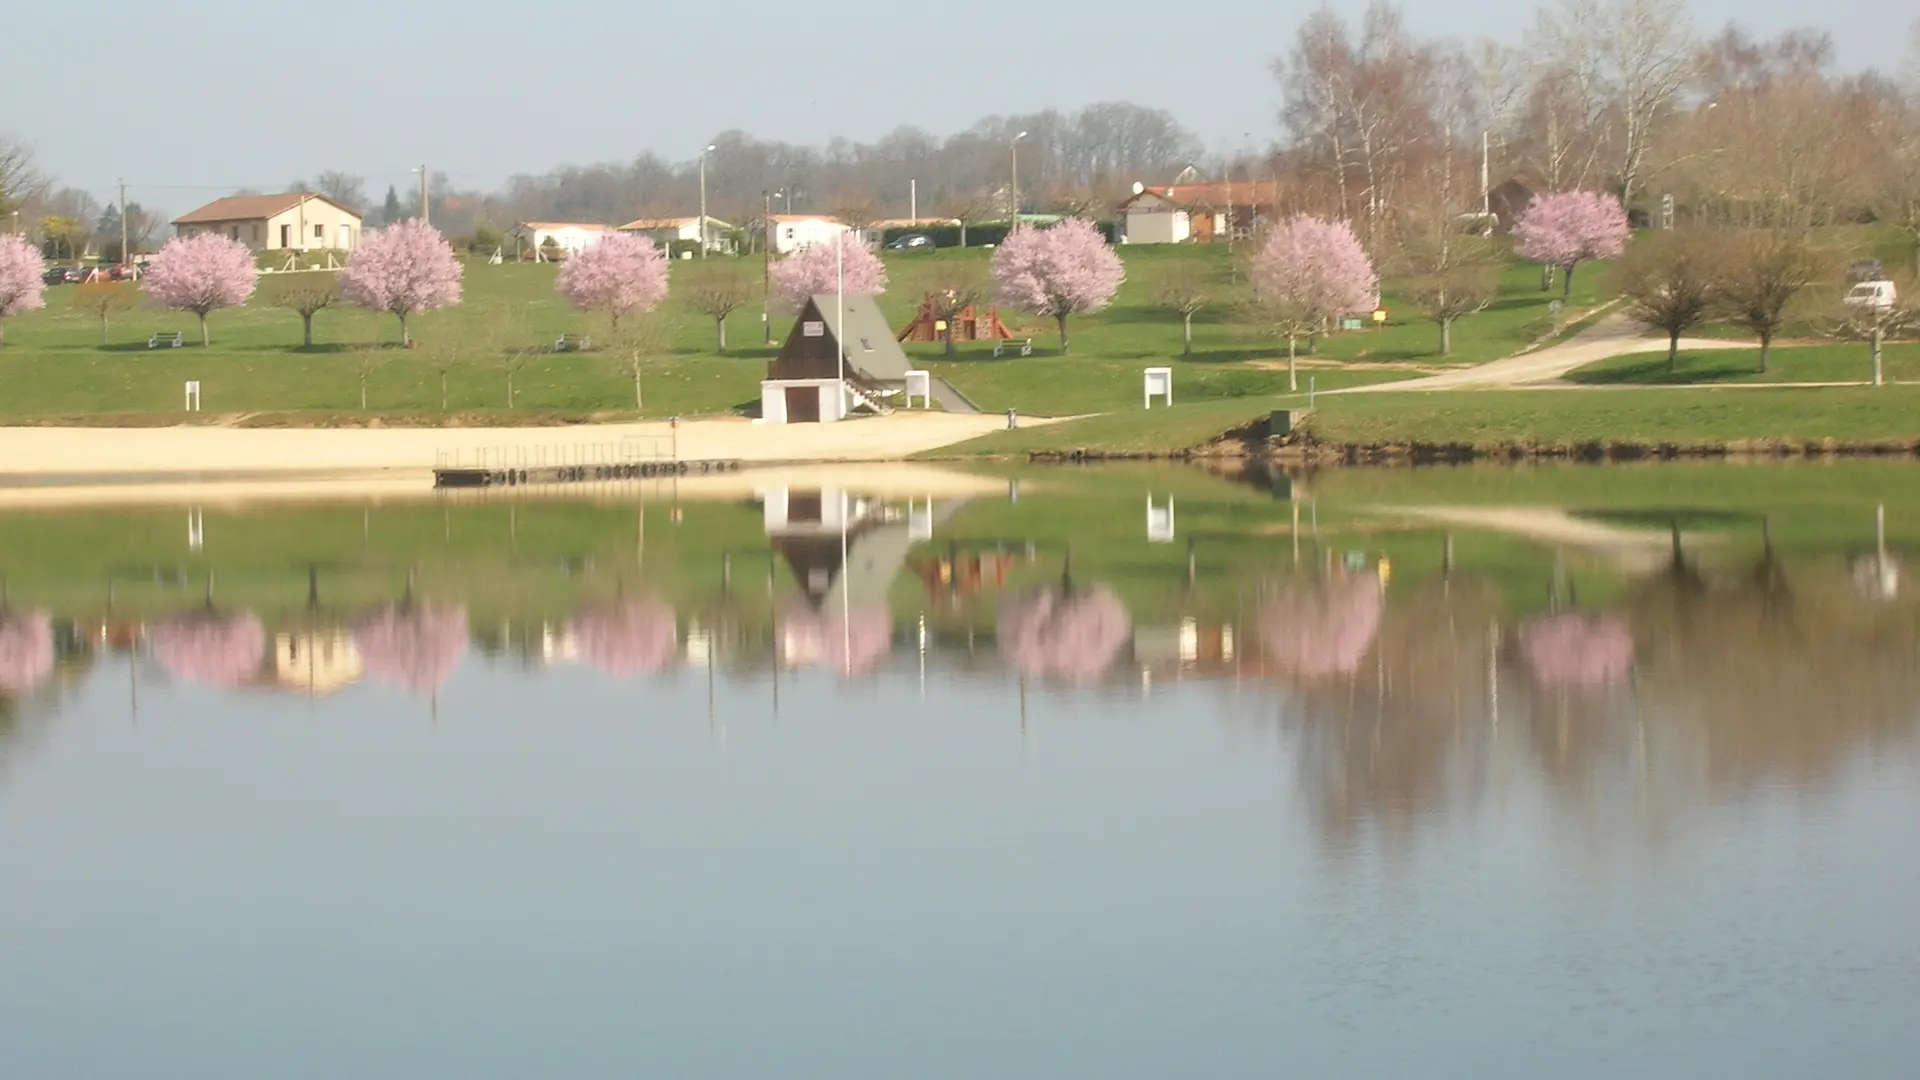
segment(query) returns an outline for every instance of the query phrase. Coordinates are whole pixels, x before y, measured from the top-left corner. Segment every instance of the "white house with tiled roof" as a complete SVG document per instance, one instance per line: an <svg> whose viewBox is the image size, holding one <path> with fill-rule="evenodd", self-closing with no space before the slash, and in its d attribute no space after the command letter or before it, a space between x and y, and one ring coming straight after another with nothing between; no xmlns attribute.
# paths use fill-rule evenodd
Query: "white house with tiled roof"
<svg viewBox="0 0 1920 1080"><path fill-rule="evenodd" d="M549 239L560 252L571 254L586 250L617 230L610 226L602 224L574 222L523 222L517 226L515 233L524 245L539 257L547 248Z"/></svg>
<svg viewBox="0 0 1920 1080"><path fill-rule="evenodd" d="M173 221L177 235L184 237L214 232L241 241L255 250L309 251L314 250L355 250L360 242L362 217L356 210L315 193L289 193L274 195L244 195L218 199Z"/></svg>
<svg viewBox="0 0 1920 1080"><path fill-rule="evenodd" d="M663 247L676 242L697 242L701 235L700 216L681 217L637 219L619 227L619 231L647 236ZM710 215L705 218L707 251L714 253L732 253L734 225Z"/></svg>

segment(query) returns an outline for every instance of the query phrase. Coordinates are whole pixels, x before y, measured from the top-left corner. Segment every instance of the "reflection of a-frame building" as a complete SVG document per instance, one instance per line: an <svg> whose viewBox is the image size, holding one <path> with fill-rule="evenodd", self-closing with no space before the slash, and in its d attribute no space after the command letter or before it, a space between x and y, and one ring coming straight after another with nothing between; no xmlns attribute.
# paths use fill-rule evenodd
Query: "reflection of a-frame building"
<svg viewBox="0 0 1920 1080"><path fill-rule="evenodd" d="M765 492L763 507L766 534L774 551L786 561L808 609L831 618L846 610L885 607L894 579L899 575L914 544L931 539L936 526L948 520L964 505L964 500L897 503L836 488L798 489L784 486Z"/></svg>

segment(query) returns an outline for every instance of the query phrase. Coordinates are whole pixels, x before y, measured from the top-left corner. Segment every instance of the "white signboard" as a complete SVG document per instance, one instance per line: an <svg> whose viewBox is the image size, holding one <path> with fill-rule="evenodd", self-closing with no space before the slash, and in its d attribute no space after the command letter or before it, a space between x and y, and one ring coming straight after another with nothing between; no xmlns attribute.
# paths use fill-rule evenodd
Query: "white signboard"
<svg viewBox="0 0 1920 1080"><path fill-rule="evenodd" d="M802 333L804 337L815 338L824 336L824 324L820 321L807 321L802 324Z"/></svg>
<svg viewBox="0 0 1920 1080"><path fill-rule="evenodd" d="M1172 372L1170 367L1150 367L1145 370L1143 391L1144 407L1150 409L1152 400L1156 396L1162 396L1169 407L1172 403Z"/></svg>

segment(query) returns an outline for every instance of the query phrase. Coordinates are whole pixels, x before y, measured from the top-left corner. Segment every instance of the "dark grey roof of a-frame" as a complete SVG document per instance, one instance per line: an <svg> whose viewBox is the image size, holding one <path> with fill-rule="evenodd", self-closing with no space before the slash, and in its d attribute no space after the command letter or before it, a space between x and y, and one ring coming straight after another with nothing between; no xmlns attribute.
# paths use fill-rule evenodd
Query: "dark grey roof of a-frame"
<svg viewBox="0 0 1920 1080"><path fill-rule="evenodd" d="M902 382L911 366L893 331L880 311L873 296L865 295L845 295L846 333L842 333L839 324L840 301L835 294L823 294L811 298L834 339L842 343L848 363L868 378L884 382Z"/></svg>

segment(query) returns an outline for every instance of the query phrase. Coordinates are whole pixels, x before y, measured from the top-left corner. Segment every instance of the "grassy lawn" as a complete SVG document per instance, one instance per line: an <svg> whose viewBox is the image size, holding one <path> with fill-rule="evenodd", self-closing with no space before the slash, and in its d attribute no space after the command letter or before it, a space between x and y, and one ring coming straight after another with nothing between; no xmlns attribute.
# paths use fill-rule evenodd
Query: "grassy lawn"
<svg viewBox="0 0 1920 1080"><path fill-rule="evenodd" d="M1500 391L1361 395L1325 398L1306 426L1321 441L1339 444L1427 443L1493 448L1522 444L1542 446L1624 443L1703 445L1762 439L1869 441L1920 439L1920 387L1892 386L1876 388L1785 389L1769 390L1664 389Z"/></svg>
<svg viewBox="0 0 1920 1080"><path fill-rule="evenodd" d="M1863 343L1837 343L1817 346L1776 347L1767 373L1759 372L1759 349L1719 350L1680 353L1675 368L1670 370L1664 353L1620 356L1582 367L1566 376L1570 381L1588 385L1707 385L1723 383L1753 384L1807 382L1868 382L1872 376L1870 347ZM1884 378L1894 382L1920 379L1920 343L1901 343L1885 346L1883 357Z"/></svg>
<svg viewBox="0 0 1920 1080"><path fill-rule="evenodd" d="M507 408L507 349L488 331L508 319L516 340L546 344L566 332L605 335L601 321L571 311L554 290L552 265L470 265L462 306L413 319L419 349L401 350L395 319L345 307L322 311L315 319L316 346L302 348L298 317L260 301L211 316L212 346L201 348L192 315L144 309L116 317L103 346L98 322L73 308L73 286L49 289L47 310L8 320L0 360L0 422L179 423L182 382L201 381L206 419L251 413L256 423L335 423L377 418L386 423L503 423L725 413L751 405L772 349L763 345L757 300L729 318L730 352L718 354L712 320L670 300L659 315L668 344L643 379L645 408L634 409L631 382L594 352L536 356L514 375L515 408ZM1221 246L1123 248L1129 279L1108 311L1071 320L1072 353L1062 357L1051 321L1013 315L1009 323L1036 344L1033 357L994 359L987 344L963 343L950 361L939 343L908 346L915 361L946 377L985 409L1057 416L1122 408L1139 401L1141 368L1173 365L1176 401L1230 400L1286 392L1284 352L1239 317L1236 301L1247 290L1244 276ZM1389 283L1385 303L1391 317L1383 327L1330 335L1301 367L1302 390L1310 376L1322 387L1409 377L1437 365L1435 329L1401 307ZM1552 330L1554 323L1533 269L1516 265L1504 275L1502 296L1493 307L1456 325L1454 363L1479 362L1510 354ZM880 304L896 327L908 323L925 291L957 274L986 275L989 250L969 249L888 256L892 286ZM1175 267L1195 267L1217 286L1220 298L1194 319L1194 356L1182 360L1180 320L1156 306L1155 295ZM1569 316L1599 303L1602 274L1586 273L1578 281ZM459 360L446 375L446 410L433 354L448 343L460 343ZM147 350L146 339L156 331L182 331L191 343L180 349ZM376 344L378 361L366 375L368 412L360 411L361 356ZM758 288L761 265L752 258L723 263ZM675 263L676 288L698 267ZM772 326L782 338L790 321L776 313Z"/></svg>

